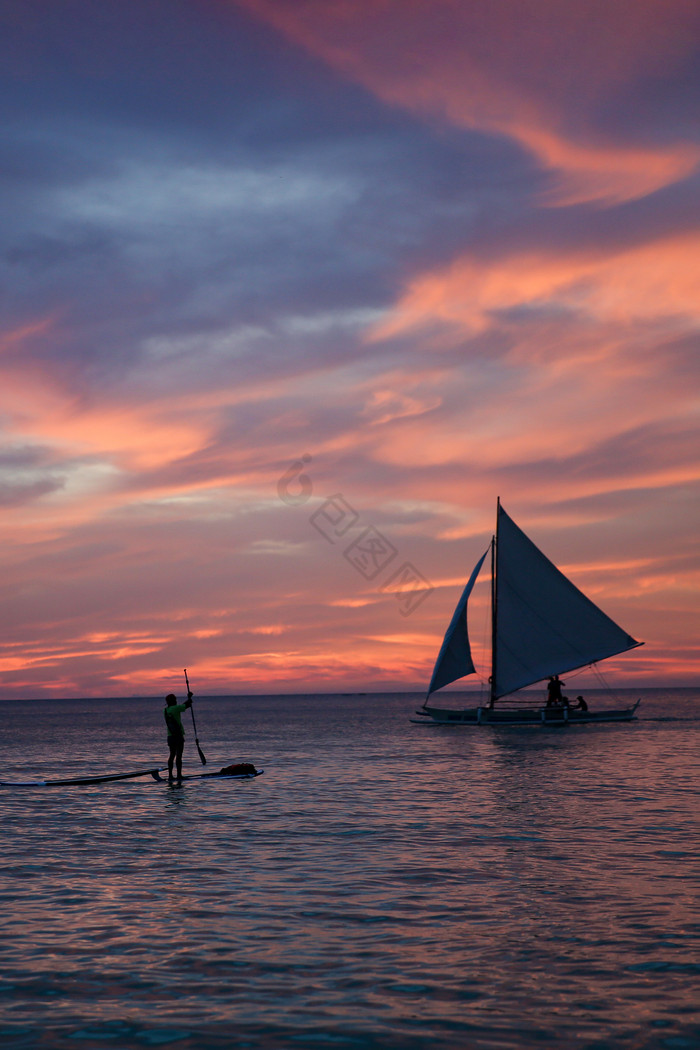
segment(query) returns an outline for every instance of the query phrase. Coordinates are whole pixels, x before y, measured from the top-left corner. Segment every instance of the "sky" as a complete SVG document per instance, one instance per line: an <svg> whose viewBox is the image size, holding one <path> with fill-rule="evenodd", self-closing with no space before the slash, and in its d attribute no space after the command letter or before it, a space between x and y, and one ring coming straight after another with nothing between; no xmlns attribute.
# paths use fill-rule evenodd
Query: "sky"
<svg viewBox="0 0 700 1050"><path fill-rule="evenodd" d="M696 685L700 669L698 598L698 330L700 318L700 5L691 0L230 0L0 0L2 147L0 210L0 522L0 694L5 698L154 695L182 688L185 666L196 694L423 690L461 590L494 531L496 500L575 583L644 646L605 662L605 680L618 686ZM475 588L472 633L485 626L488 581ZM477 683L488 673L483 642L476 640Z"/></svg>

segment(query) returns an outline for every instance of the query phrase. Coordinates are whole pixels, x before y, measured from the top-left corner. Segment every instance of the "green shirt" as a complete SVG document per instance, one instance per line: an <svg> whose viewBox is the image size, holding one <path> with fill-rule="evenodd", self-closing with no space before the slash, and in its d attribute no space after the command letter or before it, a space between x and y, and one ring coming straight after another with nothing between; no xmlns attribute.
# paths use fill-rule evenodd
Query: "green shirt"
<svg viewBox="0 0 700 1050"><path fill-rule="evenodd" d="M164 712L164 716L168 731L168 736L180 736L184 738L185 734L181 719L181 715L187 708L187 704L176 704L165 707Z"/></svg>

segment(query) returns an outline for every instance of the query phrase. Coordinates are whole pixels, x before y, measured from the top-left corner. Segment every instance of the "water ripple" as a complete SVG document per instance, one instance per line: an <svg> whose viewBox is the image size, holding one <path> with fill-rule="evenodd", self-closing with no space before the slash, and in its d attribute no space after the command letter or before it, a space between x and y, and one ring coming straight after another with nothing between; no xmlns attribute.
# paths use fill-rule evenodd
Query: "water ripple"
<svg viewBox="0 0 700 1050"><path fill-rule="evenodd" d="M529 731L423 733L407 724L413 702L369 699L277 698L262 702L218 701L197 717L210 736L206 751L229 758L232 725L238 754L266 765L265 776L248 783L191 782L176 791L150 781L0 794L4 845L0 860L0 1041L11 1050L100 1050L172 1045L177 1050L216 1050L233 1046L265 1050L294 1046L427 1050L513 1050L545 1044L554 1050L659 1050L698 1045L696 800L698 721L652 723L556 736ZM30 756L43 767L55 759L55 721L64 709L54 706L50 720L13 716L12 739L21 743L22 761L6 749L3 765L27 776ZM91 753L118 769L125 759L109 738L109 712L82 729L71 772L91 769ZM131 721L151 718L150 708L135 701ZM153 750L134 758L149 762L162 744L154 729Z"/></svg>

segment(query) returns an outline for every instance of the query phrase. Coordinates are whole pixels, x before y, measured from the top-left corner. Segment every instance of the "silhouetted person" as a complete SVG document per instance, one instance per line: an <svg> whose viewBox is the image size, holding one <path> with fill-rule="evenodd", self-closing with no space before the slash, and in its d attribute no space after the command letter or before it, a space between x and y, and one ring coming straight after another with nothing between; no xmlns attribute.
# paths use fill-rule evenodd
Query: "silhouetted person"
<svg viewBox="0 0 700 1050"><path fill-rule="evenodd" d="M563 700L562 691L562 687L565 683L559 680L558 674L550 677L547 686L547 707L558 706L562 704Z"/></svg>
<svg viewBox="0 0 700 1050"><path fill-rule="evenodd" d="M573 708L584 712L588 710L588 706L582 695L578 695L576 699L576 703Z"/></svg>
<svg viewBox="0 0 700 1050"><path fill-rule="evenodd" d="M181 714L192 705L192 698L190 694L184 703L178 705L177 698L174 694L168 694L165 698L164 716L167 728L167 740L169 748L168 770L169 780L173 781L173 764L176 766L178 780L182 779L182 760L185 738L185 734L181 719Z"/></svg>

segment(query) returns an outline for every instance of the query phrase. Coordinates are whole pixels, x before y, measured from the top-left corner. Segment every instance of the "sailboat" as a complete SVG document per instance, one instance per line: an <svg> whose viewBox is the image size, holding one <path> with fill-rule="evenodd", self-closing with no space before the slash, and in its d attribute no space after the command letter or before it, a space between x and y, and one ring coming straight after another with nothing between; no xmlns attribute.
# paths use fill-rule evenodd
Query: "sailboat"
<svg viewBox="0 0 700 1050"><path fill-rule="evenodd" d="M640 701L628 708L589 710L585 704L576 707L560 694L559 676L643 645L628 634L581 592L535 545L507 514L498 500L496 534L475 567L460 598L438 654L424 704L412 721L426 724L505 725L560 725L632 721ZM429 699L437 690L475 672L468 631L467 614L468 600L490 550L491 560L491 670L488 701L477 707L457 709L435 706ZM549 678L549 702L527 705L517 698L503 702L519 690Z"/></svg>

